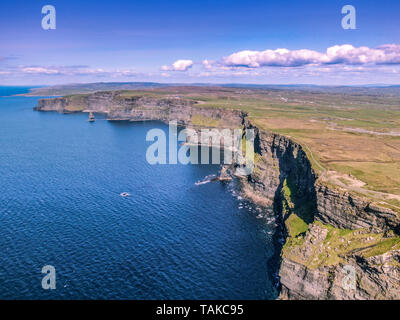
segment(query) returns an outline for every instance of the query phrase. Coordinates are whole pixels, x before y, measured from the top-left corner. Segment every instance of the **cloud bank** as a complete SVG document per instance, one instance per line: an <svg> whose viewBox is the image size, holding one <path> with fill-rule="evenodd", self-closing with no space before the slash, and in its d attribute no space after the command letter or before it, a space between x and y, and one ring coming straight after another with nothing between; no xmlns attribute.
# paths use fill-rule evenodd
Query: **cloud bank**
<svg viewBox="0 0 400 320"><path fill-rule="evenodd" d="M136 76L141 74L131 69L111 69L95 68L91 68L87 66L20 66L16 68L15 67L14 71L21 74L42 75L53 75L76 76L87 76L91 75L96 76L110 76L114 77L121 76Z"/></svg>
<svg viewBox="0 0 400 320"><path fill-rule="evenodd" d="M232 54L222 59L221 65L231 67L237 67L256 68L268 66L283 67L295 67L309 65L326 65L333 64L356 65L379 65L400 64L400 45L393 44L383 45L376 48L360 47L357 48L348 44L343 45L336 45L328 48L324 54L319 52L307 49L295 50L282 49L259 51L244 50Z"/></svg>
<svg viewBox="0 0 400 320"><path fill-rule="evenodd" d="M110 79L114 81L129 81L134 78L140 80L163 81L167 78L174 82L200 82L204 79L208 82L219 82L223 83L239 81L245 83L300 83L337 84L399 83L400 65L400 45L394 44L381 45L375 48L361 47L345 44L330 47L323 52L306 49L297 50L279 49L261 51L247 50L235 52L228 56L211 60L194 61L186 59L180 59L169 65L165 65L160 68L155 65L156 70L140 71L130 68L109 68L93 67L86 65L13 65L6 63L1 63L5 57L0 57L0 77L3 83L38 83L36 82L58 83L76 81L102 81Z"/></svg>

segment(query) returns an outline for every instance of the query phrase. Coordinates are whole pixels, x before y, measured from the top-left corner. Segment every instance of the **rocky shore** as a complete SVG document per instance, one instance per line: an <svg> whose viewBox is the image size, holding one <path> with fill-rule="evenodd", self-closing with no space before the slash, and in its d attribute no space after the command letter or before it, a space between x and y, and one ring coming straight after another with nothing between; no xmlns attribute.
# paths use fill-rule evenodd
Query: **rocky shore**
<svg viewBox="0 0 400 320"><path fill-rule="evenodd" d="M268 208L271 213L277 215L286 239L281 252L280 276L281 290L280 299L400 299L400 217L399 213L356 195L329 186L320 181L306 153L301 145L284 136L261 130L253 125L244 111L203 107L195 101L175 97L161 98L142 95L126 95L122 92L112 91L39 100L36 111L55 111L64 113L77 112L98 112L107 114L108 120L128 120L132 121L155 120L168 121L177 120L178 124L195 128L203 127L230 128L253 128L255 132L255 149L256 155L255 168L250 176L239 178L240 189L247 198ZM224 179L230 179L226 173L230 170L224 169Z"/></svg>

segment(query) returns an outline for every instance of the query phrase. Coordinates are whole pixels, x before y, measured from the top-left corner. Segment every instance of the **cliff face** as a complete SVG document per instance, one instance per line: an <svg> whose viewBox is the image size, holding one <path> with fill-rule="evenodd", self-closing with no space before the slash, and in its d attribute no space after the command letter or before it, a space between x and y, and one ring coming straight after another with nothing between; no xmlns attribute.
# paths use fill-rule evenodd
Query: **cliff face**
<svg viewBox="0 0 400 320"><path fill-rule="evenodd" d="M269 208L270 214L276 214L281 222L286 242L282 248L280 273L281 299L365 299L400 298L400 219L397 213L389 209L383 208L367 200L327 186L319 181L302 146L284 136L260 130L252 125L243 112L235 110L208 108L203 108L195 101L176 98L157 98L146 96L125 96L119 92L100 92L95 94L39 100L36 110L41 111L76 112L89 111L106 113L109 120L128 120L132 121L153 120L169 121L177 120L179 124L191 127L250 128L255 129L255 168L251 175L240 179L241 190L245 196ZM345 286L347 270L354 272L354 284Z"/></svg>
<svg viewBox="0 0 400 320"><path fill-rule="evenodd" d="M281 299L400 299L400 241L399 234L400 218L397 213L345 192L336 190L321 184L313 170L306 154L300 145L283 136L258 130L255 145L256 151L263 157L256 164L256 168L251 176L242 183L246 195L255 200L268 199L268 203L280 217L283 226L286 240L281 253L280 279L281 283ZM348 269L354 273L354 277L346 280ZM346 287L346 281L354 281L352 285Z"/></svg>
<svg viewBox="0 0 400 320"><path fill-rule="evenodd" d="M316 218L323 222L334 226L338 228L347 229L360 229L367 228L377 233L392 230L399 234L400 220L398 214L389 209L382 208L360 197L355 196L345 192L340 192L336 190L332 190L328 187L320 184L316 186L318 211Z"/></svg>
<svg viewBox="0 0 400 320"><path fill-rule="evenodd" d="M63 112L66 110L65 106L67 99L65 98L54 98L50 99L39 99L38 104L34 109L34 110L39 111L52 111Z"/></svg>
<svg viewBox="0 0 400 320"><path fill-rule="evenodd" d="M99 92L88 95L83 95L69 96L62 98L40 99L35 109L38 111L55 111L63 113L78 112L95 112L107 114L108 120L124 120L137 121L156 120L166 122L176 120L180 125L184 125L208 127L213 127L236 128L241 127L245 114L241 111L225 109L203 108L196 101L177 98L176 97L166 98L157 98L145 96L124 96L122 92Z"/></svg>
<svg viewBox="0 0 400 320"><path fill-rule="evenodd" d="M250 197L265 199L272 205L279 198L279 194L283 186L284 181L290 176L292 180L298 187L298 191L304 197L315 205L315 190L314 186L316 178L306 155L301 146L295 143L286 137L276 134L262 131L256 128L248 121L246 121L247 128L254 128L256 132L255 143L255 151L262 156L256 162L254 171L243 184L244 189Z"/></svg>

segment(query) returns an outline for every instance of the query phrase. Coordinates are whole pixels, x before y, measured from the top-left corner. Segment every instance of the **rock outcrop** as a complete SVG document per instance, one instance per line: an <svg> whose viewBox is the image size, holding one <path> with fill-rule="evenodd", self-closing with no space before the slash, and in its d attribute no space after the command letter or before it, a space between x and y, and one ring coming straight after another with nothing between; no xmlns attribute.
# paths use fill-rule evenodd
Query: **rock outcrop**
<svg viewBox="0 0 400 320"><path fill-rule="evenodd" d="M74 112L97 112L106 113L109 120L127 120L131 121L160 120L165 122L176 120L178 124L191 127L250 128L255 129L255 168L250 175L239 179L241 190L245 196L267 207L272 214L276 214L281 223L285 240L281 256L280 278L281 286L281 299L400 299L400 218L398 213L355 195L335 189L322 183L314 171L307 155L302 146L285 136L260 130L251 124L243 111L203 107L195 101L176 97L161 98L148 95L128 95L123 92L115 91L40 100L35 110L41 111ZM345 271L354 271L356 282L348 286L344 284L347 280ZM229 168L224 168L221 177L228 180Z"/></svg>
<svg viewBox="0 0 400 320"><path fill-rule="evenodd" d="M332 245L336 249L346 246L349 238L343 237L345 243L340 246L328 238L329 230L320 225L314 224L304 237L304 242L297 246L293 246L287 253L285 247L280 270L281 283L282 287L280 299L319 299L323 300L330 299L350 300L385 299L398 299L400 295L400 249L389 251L384 253L372 252L368 245L364 249L351 251L346 255L338 257L337 263L329 263L325 265L319 262L313 264L313 258L327 253L328 259L334 257L334 251L330 250ZM376 234L365 238L367 243L376 241Z"/></svg>
<svg viewBox="0 0 400 320"><path fill-rule="evenodd" d="M327 186L319 184L316 186L318 210L316 218L321 221L339 228L346 229L359 229L368 228L375 232L384 232L392 230L399 234L400 220L398 214L389 209L378 206L363 198L344 192L333 190Z"/></svg>

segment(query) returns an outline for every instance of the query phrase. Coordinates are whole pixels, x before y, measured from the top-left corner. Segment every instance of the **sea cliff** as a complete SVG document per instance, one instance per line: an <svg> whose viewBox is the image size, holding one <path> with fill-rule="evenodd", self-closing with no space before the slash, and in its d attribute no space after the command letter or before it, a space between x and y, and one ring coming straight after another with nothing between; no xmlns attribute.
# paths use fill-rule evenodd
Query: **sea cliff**
<svg viewBox="0 0 400 320"><path fill-rule="evenodd" d="M40 99L37 106L34 109L38 111L55 111L63 113L80 112L95 112L107 114L107 120L121 120L140 121L155 120L168 122L175 119L179 125L191 125L196 126L234 128L241 127L245 114L244 112L236 110L209 108L203 108L194 100L183 99L174 96L166 98L162 98L147 96L140 96L124 95L124 92L115 91L109 92L98 92L91 94L74 95L58 98Z"/></svg>
<svg viewBox="0 0 400 320"><path fill-rule="evenodd" d="M180 124L188 127L251 128L255 130L255 149L256 155L255 168L250 176L238 178L241 191L248 198L268 208L270 213L276 215L280 224L284 238L280 259L280 271L281 299L400 299L400 218L398 213L364 198L325 184L319 178L302 146L288 137L259 129L249 120L246 113L238 110L204 107L196 101L173 96L159 98L148 95L133 95L118 91L112 91L39 100L35 110L39 111L76 112L98 112L107 114L108 120L128 120L132 121L155 120L167 121L175 120Z"/></svg>

